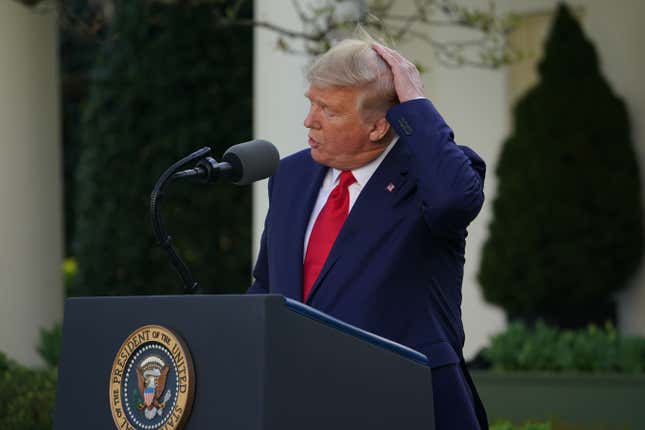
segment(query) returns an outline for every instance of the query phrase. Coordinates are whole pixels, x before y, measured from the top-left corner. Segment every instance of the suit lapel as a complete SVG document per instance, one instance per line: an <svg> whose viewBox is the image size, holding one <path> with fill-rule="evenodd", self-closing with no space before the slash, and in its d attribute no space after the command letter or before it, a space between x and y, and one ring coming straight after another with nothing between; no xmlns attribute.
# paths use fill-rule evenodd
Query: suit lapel
<svg viewBox="0 0 645 430"><path fill-rule="evenodd" d="M342 255L355 244L360 243L362 235L371 233L360 227L364 224L364 220L379 216L378 211L386 211L395 206L397 202L407 194L412 185L408 178L407 162L408 154L406 148L401 142L397 142L367 183L364 187L349 214L343 226L315 283L306 301L308 304L312 301L326 276Z"/></svg>
<svg viewBox="0 0 645 430"><path fill-rule="evenodd" d="M294 204L292 207L293 218L289 217L295 224L286 227L295 233L293 240L289 240L286 267L291 268L289 276L285 284L285 295L299 302L302 298L303 261L304 255L303 244L307 226L314 205L324 178L327 171L327 167L316 163L310 158L310 164L306 169L295 194L289 197Z"/></svg>

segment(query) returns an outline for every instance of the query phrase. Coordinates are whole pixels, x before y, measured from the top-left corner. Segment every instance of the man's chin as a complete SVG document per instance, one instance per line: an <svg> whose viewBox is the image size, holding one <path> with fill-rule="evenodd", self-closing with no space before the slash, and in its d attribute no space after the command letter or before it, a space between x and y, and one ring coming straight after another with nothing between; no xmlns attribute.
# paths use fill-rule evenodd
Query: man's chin
<svg viewBox="0 0 645 430"><path fill-rule="evenodd" d="M321 151L317 148L312 147L310 150L311 156L313 160L319 164L321 164L328 167L331 167L329 163L330 161L325 155L321 153Z"/></svg>
<svg viewBox="0 0 645 430"><path fill-rule="evenodd" d="M320 162L320 152L315 148L310 148L310 152L311 156L316 162Z"/></svg>

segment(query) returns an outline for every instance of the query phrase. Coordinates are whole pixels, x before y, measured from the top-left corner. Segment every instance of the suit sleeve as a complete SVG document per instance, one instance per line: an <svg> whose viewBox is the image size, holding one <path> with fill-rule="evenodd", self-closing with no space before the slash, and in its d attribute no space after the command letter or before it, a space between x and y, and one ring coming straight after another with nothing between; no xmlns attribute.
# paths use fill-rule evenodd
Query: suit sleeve
<svg viewBox="0 0 645 430"><path fill-rule="evenodd" d="M269 210L265 219L264 230L261 237L260 248L255 266L253 272L254 281L247 291L248 294L268 294L269 290L268 258L267 251L267 228L271 210L269 205ZM269 191L269 201L271 203L271 198L273 181L273 177L269 179L268 189Z"/></svg>
<svg viewBox="0 0 645 430"><path fill-rule="evenodd" d="M432 234L441 234L466 228L478 213L484 201L483 187L485 172L485 165L482 159L470 149L455 144L453 132L428 99L416 99L392 107L387 114L387 119L412 154L410 172L417 180L418 191L421 197L421 209Z"/></svg>

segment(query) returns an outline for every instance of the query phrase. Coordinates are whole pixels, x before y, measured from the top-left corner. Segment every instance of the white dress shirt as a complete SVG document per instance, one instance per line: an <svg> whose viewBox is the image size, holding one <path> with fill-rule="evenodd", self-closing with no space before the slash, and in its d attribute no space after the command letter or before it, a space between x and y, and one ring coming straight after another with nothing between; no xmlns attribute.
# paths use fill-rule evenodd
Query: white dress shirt
<svg viewBox="0 0 645 430"><path fill-rule="evenodd" d="M361 167L351 171L356 181L348 187L349 197L349 208L348 215L362 190L388 153L394 146L398 139L397 135L382 153L375 159L369 163ZM334 168L329 168L323 181L315 204L311 213L305 236L303 247L303 262L306 252L308 243L315 221L326 202L331 192L338 183L340 174L343 172Z"/></svg>

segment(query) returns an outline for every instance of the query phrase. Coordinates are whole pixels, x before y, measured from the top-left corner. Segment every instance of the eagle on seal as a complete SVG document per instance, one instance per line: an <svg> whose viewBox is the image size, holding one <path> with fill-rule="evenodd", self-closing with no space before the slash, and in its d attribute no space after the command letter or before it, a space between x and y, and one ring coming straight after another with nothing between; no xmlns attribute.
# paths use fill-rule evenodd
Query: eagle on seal
<svg viewBox="0 0 645 430"><path fill-rule="evenodd" d="M140 410L145 409L144 413L147 419L153 419L156 414L161 415L163 409L170 396L170 389L166 394L162 400L161 398L164 392L167 378L170 369L159 357L151 356L142 361L140 365L136 366L136 370L138 383L138 389L144 402L137 405Z"/></svg>

